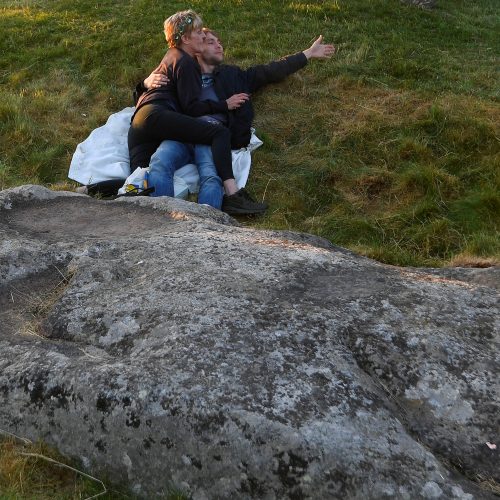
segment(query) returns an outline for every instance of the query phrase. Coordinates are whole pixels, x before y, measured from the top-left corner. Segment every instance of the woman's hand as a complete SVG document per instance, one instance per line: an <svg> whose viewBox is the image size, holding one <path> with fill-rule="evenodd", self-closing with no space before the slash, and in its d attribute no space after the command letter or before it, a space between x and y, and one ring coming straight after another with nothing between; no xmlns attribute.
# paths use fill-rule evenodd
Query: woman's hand
<svg viewBox="0 0 500 500"><path fill-rule="evenodd" d="M246 93L238 93L240 94L235 94L226 100L228 108L228 110L233 110L238 108L244 103L250 99L250 95Z"/></svg>
<svg viewBox="0 0 500 500"><path fill-rule="evenodd" d="M145 79L143 83L144 87L148 90L158 88L162 86L167 85L169 81L168 77L162 73L157 73L153 72Z"/></svg>
<svg viewBox="0 0 500 500"><path fill-rule="evenodd" d="M304 55L306 55L307 59L314 58L329 58L334 54L336 49L333 45L329 44L323 44L323 37L324 36L320 35L317 40L313 43L311 47L303 51Z"/></svg>

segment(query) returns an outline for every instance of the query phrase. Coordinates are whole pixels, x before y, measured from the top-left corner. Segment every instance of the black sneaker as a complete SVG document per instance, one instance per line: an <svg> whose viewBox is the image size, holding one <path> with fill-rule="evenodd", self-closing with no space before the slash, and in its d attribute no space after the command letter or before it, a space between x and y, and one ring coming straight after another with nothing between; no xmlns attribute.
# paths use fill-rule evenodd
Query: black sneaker
<svg viewBox="0 0 500 500"><path fill-rule="evenodd" d="M224 195L222 206L222 210L230 215L246 215L263 214L268 207L267 203L260 203L255 201L248 193L245 189L242 188L232 195Z"/></svg>

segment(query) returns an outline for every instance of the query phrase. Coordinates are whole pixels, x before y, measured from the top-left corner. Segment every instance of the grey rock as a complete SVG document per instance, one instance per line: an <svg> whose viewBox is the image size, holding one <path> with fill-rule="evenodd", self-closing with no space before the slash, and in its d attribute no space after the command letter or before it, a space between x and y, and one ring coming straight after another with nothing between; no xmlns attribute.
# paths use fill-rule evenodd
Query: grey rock
<svg viewBox="0 0 500 500"><path fill-rule="evenodd" d="M421 493L423 497L428 499L439 498L441 497L443 493L441 489L436 482L432 481L430 481L426 483L422 489Z"/></svg>
<svg viewBox="0 0 500 500"><path fill-rule="evenodd" d="M195 498L486 498L493 496L478 483L499 481L498 452L485 445L498 439L498 269L425 270L390 267L356 255L311 235L245 228L223 213L176 199L125 198L115 201L98 201L83 195L50 191L37 185L0 192L0 429L34 439L43 439L82 464L85 470L124 482L138 495L151 498L175 486Z"/></svg>

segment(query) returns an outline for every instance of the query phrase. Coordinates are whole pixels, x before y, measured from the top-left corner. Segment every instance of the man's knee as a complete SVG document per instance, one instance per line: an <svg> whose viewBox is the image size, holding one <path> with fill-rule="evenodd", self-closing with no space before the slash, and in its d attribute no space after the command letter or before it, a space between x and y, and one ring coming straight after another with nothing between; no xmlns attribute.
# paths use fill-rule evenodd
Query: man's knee
<svg viewBox="0 0 500 500"><path fill-rule="evenodd" d="M189 152L186 145L182 143L174 141L167 140L162 142L151 158L150 165L152 172L159 171L173 175L176 170L185 164L189 162Z"/></svg>
<svg viewBox="0 0 500 500"><path fill-rule="evenodd" d="M220 177L218 176L216 172L203 172L205 173L200 173L200 186L210 185L222 187L222 181Z"/></svg>
<svg viewBox="0 0 500 500"><path fill-rule="evenodd" d="M176 163L171 160L172 159L167 158L163 159L160 157L155 157L157 158L152 157L150 163L150 174L170 175L173 176L176 169Z"/></svg>

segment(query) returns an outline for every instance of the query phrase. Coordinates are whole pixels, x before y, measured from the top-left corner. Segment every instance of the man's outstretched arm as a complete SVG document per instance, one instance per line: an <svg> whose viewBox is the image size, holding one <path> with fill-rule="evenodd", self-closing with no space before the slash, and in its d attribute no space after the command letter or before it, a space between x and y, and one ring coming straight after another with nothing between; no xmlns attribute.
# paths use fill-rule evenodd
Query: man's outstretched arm
<svg viewBox="0 0 500 500"><path fill-rule="evenodd" d="M288 76L304 67L311 58L327 59L333 56L335 52L335 48L332 44L323 44L323 37L321 34L308 49L293 55L287 56L277 61L264 65L259 65L251 67L245 71L250 92L254 92L264 85L281 81Z"/></svg>

